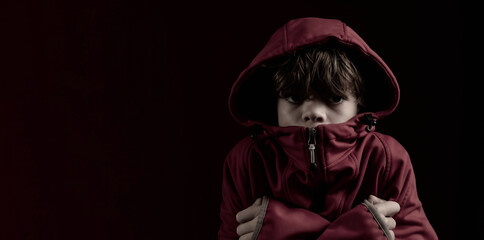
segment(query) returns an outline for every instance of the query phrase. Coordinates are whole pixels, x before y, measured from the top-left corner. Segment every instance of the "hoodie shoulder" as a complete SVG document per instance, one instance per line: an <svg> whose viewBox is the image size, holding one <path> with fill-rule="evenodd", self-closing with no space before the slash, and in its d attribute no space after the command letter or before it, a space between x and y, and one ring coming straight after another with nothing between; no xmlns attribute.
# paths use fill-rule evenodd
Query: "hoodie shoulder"
<svg viewBox="0 0 484 240"><path fill-rule="evenodd" d="M391 159L395 159L391 156L400 156L401 159L405 159L409 160L410 159L408 153L404 147L394 138L391 136L377 132L372 133L378 138L382 145L385 151L387 156Z"/></svg>
<svg viewBox="0 0 484 240"><path fill-rule="evenodd" d="M411 165L409 155L405 148L394 138L391 136L374 131L366 135L365 146L365 151L370 153L372 156L371 161L373 166L380 166L384 172L384 176L383 183L394 171L398 171L399 166L404 166L407 168Z"/></svg>
<svg viewBox="0 0 484 240"><path fill-rule="evenodd" d="M230 166L237 167L233 165L241 166L239 165L245 163L249 156L249 154L251 148L252 148L256 141L250 137L248 136L238 141L240 142L236 143L228 153L226 157L226 164L229 164Z"/></svg>

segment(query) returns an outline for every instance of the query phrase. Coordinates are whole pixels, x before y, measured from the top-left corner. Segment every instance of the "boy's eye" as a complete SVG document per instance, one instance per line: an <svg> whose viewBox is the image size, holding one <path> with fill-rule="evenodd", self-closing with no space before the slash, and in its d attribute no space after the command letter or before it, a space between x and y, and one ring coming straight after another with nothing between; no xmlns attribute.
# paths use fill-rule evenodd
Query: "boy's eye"
<svg viewBox="0 0 484 240"><path fill-rule="evenodd" d="M330 103L335 104L341 103L344 99L343 97L339 96L332 96L334 97L330 97L329 100Z"/></svg>
<svg viewBox="0 0 484 240"><path fill-rule="evenodd" d="M299 98L295 96L290 96L286 98L287 101L294 104L298 104L302 102L303 101Z"/></svg>

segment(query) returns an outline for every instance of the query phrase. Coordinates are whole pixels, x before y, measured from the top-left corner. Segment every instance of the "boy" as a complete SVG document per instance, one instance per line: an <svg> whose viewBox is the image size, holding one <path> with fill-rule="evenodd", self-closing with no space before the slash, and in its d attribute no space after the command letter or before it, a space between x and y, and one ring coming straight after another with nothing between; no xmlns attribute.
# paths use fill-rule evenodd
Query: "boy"
<svg viewBox="0 0 484 240"><path fill-rule="evenodd" d="M223 198L220 214L222 222L219 232L220 239L438 239L426 217L417 195L414 173L407 152L395 139L375 131L376 121L392 113L399 102L399 89L395 77L385 63L354 31L338 20L315 18L302 18L289 21L274 33L267 44L235 82L229 100L229 107L232 114L239 123L251 129L251 137L243 139L228 153L224 166L224 176L222 190Z"/></svg>

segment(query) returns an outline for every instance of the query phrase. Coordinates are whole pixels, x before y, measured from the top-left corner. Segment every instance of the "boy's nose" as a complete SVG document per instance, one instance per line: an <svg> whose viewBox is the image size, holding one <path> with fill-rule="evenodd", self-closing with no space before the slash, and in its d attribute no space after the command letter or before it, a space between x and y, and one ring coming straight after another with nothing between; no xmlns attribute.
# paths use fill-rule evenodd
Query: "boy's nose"
<svg viewBox="0 0 484 240"><path fill-rule="evenodd" d="M326 117L323 104L322 104L317 101L307 101L302 116L304 122L308 124L316 123L319 124L323 123L326 121Z"/></svg>
<svg viewBox="0 0 484 240"><path fill-rule="evenodd" d="M313 122L314 123L323 123L325 121L325 117L321 114L316 112L307 112L303 117L304 122L309 123Z"/></svg>
<svg viewBox="0 0 484 240"><path fill-rule="evenodd" d="M323 117L321 116L316 115L318 114L309 114L304 117L304 121L322 122L323 122Z"/></svg>

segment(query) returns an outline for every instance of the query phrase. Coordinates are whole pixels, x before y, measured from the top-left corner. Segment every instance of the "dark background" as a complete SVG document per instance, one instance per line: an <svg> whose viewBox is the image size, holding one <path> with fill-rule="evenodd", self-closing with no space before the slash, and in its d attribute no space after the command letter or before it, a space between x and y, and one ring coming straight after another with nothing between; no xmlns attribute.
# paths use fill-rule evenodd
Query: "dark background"
<svg viewBox="0 0 484 240"><path fill-rule="evenodd" d="M399 80L402 94L400 105L394 114L379 122L378 130L392 135L408 150L413 160L419 193L429 219L441 239L457 239L462 236L464 222L468 233L483 225L481 220L466 222L459 216L460 188L466 184L456 170L461 162L461 125L456 117L463 102L462 24L460 4L455 1L296 1L285 3L281 1L180 1L165 3L160 1L96 0L76 1L45 0L41 1L2 1L0 110L0 239L215 239L218 226L218 209L220 201L221 169L224 158L230 148L248 133L231 118L227 108L227 100L231 85L276 29L291 18L313 16L341 19L356 31L385 60ZM482 216L482 207L471 208L466 209Z"/></svg>

